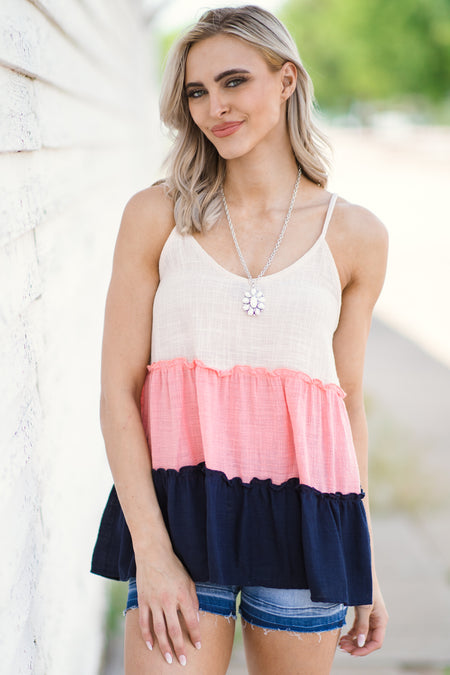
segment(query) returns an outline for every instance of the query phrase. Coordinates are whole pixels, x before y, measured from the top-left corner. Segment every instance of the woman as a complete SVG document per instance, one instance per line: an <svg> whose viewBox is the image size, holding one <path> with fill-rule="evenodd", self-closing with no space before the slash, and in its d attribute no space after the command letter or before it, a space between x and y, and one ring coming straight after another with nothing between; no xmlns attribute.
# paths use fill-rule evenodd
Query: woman
<svg viewBox="0 0 450 675"><path fill-rule="evenodd" d="M371 554L367 480L367 432L362 389L363 362L372 311L384 281L388 240L384 226L369 212L326 192L327 170L322 137L311 120L312 98L310 81L288 32L274 16L256 6L210 10L174 46L166 68L161 101L162 120L176 133L166 180L133 196L125 208L117 242L105 318L102 375L101 422L114 483L101 525L91 569L102 575L130 581L126 618L125 657L127 673L161 673L179 668L191 673L226 673L233 641L236 595L241 591L240 608L248 669L253 674L329 673L348 605L356 606L353 628L339 640L341 648L352 655L365 655L382 646L387 617Z"/></svg>

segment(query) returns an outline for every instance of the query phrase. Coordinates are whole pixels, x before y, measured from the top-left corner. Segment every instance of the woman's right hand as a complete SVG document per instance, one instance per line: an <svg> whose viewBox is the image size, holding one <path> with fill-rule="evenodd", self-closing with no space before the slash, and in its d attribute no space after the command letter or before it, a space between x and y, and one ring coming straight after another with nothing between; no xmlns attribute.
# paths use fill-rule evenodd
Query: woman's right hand
<svg viewBox="0 0 450 675"><path fill-rule="evenodd" d="M139 623L143 639L149 649L153 648L156 639L160 650L167 663L173 663L173 651L181 665L186 665L186 652L181 620L183 618L190 639L195 648L200 649L199 606L195 585L177 556L172 552L165 551L157 553L153 550L151 554L136 560L136 581L138 594L139 616Z"/></svg>

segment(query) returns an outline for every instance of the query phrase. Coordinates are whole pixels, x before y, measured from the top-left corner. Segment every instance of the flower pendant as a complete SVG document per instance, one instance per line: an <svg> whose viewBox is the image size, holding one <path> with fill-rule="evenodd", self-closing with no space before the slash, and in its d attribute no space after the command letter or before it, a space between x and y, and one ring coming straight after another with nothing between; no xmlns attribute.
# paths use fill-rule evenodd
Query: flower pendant
<svg viewBox="0 0 450 675"><path fill-rule="evenodd" d="M265 299L263 293L254 286L252 286L250 290L246 292L242 300L242 309L247 312L248 315L251 316L259 315L263 311L265 307Z"/></svg>

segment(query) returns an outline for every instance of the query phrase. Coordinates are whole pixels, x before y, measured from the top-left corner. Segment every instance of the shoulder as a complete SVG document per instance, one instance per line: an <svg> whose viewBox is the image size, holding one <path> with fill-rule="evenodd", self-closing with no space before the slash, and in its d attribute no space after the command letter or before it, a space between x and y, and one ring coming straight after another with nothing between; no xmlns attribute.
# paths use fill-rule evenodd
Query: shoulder
<svg viewBox="0 0 450 675"><path fill-rule="evenodd" d="M387 229L380 219L368 209L339 197L335 207L333 228L334 236L338 241L339 247L346 252L349 282L366 280L377 285L377 281L383 283L386 269L389 240Z"/></svg>
<svg viewBox="0 0 450 675"><path fill-rule="evenodd" d="M336 204L334 216L335 221L341 231L341 235L347 239L347 243L355 246L362 250L369 247L376 246L382 248L387 248L388 244L388 232L386 227L376 215L366 208L356 204L351 203L343 198L339 197Z"/></svg>
<svg viewBox="0 0 450 675"><path fill-rule="evenodd" d="M136 193L129 199L124 208L116 248L122 248L148 262L157 262L165 242L175 224L173 210L173 203L167 194L166 187L162 182L151 186Z"/></svg>
<svg viewBox="0 0 450 675"><path fill-rule="evenodd" d="M156 241L170 232L174 225L173 204L172 200L168 196L164 183L159 183L136 193L128 201L125 206L122 218L122 226L134 234Z"/></svg>

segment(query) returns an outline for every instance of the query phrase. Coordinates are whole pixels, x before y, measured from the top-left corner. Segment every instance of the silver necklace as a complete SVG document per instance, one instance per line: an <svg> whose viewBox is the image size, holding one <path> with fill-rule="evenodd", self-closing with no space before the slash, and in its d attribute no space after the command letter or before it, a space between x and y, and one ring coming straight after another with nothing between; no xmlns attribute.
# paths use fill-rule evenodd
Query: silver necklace
<svg viewBox="0 0 450 675"><path fill-rule="evenodd" d="M223 188L223 184L220 189L225 212L236 249L242 265L247 275L250 285L250 290L245 292L242 302L242 308L250 316L257 316L265 309L265 298L261 290L257 288L256 283L266 272L279 248L287 227L293 209L302 172L299 166L296 182L293 191L288 211L281 231L275 246L263 268L256 278L252 277L239 246L229 212Z"/></svg>

